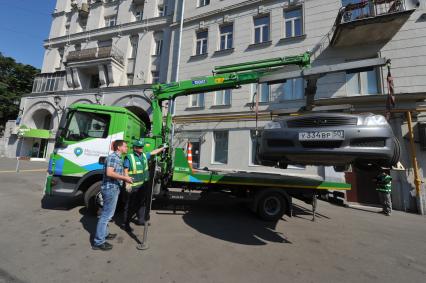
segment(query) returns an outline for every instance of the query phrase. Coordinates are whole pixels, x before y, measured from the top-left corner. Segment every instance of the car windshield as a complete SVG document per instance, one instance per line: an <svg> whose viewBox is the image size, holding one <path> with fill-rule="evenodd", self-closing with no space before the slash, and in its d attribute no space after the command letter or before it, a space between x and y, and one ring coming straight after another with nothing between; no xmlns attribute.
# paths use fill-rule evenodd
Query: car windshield
<svg viewBox="0 0 426 283"><path fill-rule="evenodd" d="M75 141L79 141L88 138L106 138L108 135L108 128L110 119L110 115L94 113L78 111L74 111L69 113L67 121L67 126L63 132L63 136L66 140Z"/></svg>

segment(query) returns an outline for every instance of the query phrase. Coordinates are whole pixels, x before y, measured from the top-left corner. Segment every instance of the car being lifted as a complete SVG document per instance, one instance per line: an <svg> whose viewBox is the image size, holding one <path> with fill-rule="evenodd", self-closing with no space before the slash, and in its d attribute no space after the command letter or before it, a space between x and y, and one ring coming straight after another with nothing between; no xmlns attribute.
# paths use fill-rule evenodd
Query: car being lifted
<svg viewBox="0 0 426 283"><path fill-rule="evenodd" d="M336 171L346 171L351 164L361 169L370 169L374 167L390 167L396 165L399 160L400 150L400 145L384 116L369 113L361 114L329 113L313 113L304 115L279 117L265 125L261 135L258 156L259 162L263 165L285 168L290 164L334 166Z"/></svg>

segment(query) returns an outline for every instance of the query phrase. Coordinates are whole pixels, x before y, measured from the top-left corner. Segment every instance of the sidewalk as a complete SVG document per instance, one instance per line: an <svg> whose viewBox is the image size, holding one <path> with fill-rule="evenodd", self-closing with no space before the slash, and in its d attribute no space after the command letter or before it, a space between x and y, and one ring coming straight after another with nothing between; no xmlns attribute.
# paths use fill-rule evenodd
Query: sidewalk
<svg viewBox="0 0 426 283"><path fill-rule="evenodd" d="M30 171L46 171L49 164L45 161L36 161L20 160L19 163L19 168L21 172ZM0 174L11 173L16 172L17 159L2 157L0 159Z"/></svg>

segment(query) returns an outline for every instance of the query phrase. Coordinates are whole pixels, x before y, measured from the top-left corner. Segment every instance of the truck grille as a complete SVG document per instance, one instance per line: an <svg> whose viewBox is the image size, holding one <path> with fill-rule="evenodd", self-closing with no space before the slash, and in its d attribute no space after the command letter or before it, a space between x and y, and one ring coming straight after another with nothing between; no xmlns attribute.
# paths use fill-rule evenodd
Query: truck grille
<svg viewBox="0 0 426 283"><path fill-rule="evenodd" d="M343 141L301 141L301 145L305 148L339 148L342 144Z"/></svg>
<svg viewBox="0 0 426 283"><path fill-rule="evenodd" d="M360 138L358 139L352 139L350 142L350 146L355 147L385 147L386 143L386 140L382 138Z"/></svg>
<svg viewBox="0 0 426 283"><path fill-rule="evenodd" d="M287 123L288 128L301 128L310 127L314 128L319 127L342 126L353 125L357 125L357 118L347 117L334 117L331 116L327 117L310 117L288 120Z"/></svg>

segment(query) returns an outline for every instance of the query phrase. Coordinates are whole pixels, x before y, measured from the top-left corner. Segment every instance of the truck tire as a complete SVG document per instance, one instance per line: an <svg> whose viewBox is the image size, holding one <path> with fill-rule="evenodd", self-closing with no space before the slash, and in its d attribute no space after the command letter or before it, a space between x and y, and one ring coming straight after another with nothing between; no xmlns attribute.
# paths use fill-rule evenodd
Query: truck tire
<svg viewBox="0 0 426 283"><path fill-rule="evenodd" d="M84 199L85 205L88 211L92 214L97 216L101 214L102 208L102 196L100 192L101 186L101 181L100 181L93 183L87 190L84 195Z"/></svg>
<svg viewBox="0 0 426 283"><path fill-rule="evenodd" d="M257 207L257 213L260 218L266 221L277 221L282 218L282 217L286 211L287 207L287 203L284 197L280 193L274 192L264 194L259 200Z"/></svg>

